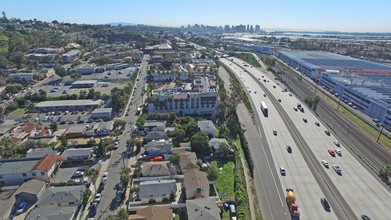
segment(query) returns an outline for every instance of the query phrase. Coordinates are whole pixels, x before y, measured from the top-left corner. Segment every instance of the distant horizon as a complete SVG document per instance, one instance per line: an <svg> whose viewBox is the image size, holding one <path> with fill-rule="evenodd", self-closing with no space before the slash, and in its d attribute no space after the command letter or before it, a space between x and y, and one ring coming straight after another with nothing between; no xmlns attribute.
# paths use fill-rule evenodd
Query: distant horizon
<svg viewBox="0 0 391 220"><path fill-rule="evenodd" d="M169 0L151 0L147 3L139 1L113 0L109 1L103 0L93 0L78 1L74 0L62 1L42 0L38 1L20 0L1 0L0 10L5 12L8 18L19 18L23 20L35 19L50 22L54 20L67 23L88 24L104 24L120 22L166 27L174 27L187 26L187 24L201 24L215 26L246 24L259 24L263 30L306 31L315 32L319 31L327 32L362 33L391 33L391 14L388 10L391 6L391 1L377 0L368 1L364 0L347 1L332 0L321 2L310 0L293 1L289 0L281 0L277 3L264 0L244 0L240 2L233 0L216 1L202 0L197 1Z"/></svg>

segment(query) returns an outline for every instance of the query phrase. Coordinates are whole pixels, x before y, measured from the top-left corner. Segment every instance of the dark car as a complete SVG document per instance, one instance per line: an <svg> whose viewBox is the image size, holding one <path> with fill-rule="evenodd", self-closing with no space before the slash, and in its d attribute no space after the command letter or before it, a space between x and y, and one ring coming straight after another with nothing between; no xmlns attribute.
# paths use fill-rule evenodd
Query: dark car
<svg viewBox="0 0 391 220"><path fill-rule="evenodd" d="M327 198L321 198L321 202L323 206L326 211L330 211L330 206L327 200L325 199Z"/></svg>
<svg viewBox="0 0 391 220"><path fill-rule="evenodd" d="M100 183L98 188L98 192L104 191L103 190L105 186L105 182L103 181L101 182Z"/></svg>
<svg viewBox="0 0 391 220"><path fill-rule="evenodd" d="M91 204L90 209L90 213L89 211L90 216L94 216L95 215L97 211L97 207L98 203L96 202L95 202Z"/></svg>
<svg viewBox="0 0 391 220"><path fill-rule="evenodd" d="M325 130L326 135L330 136L330 132L327 130Z"/></svg>
<svg viewBox="0 0 391 220"><path fill-rule="evenodd" d="M369 216L365 215L361 215L362 220L371 220L371 218Z"/></svg>
<svg viewBox="0 0 391 220"><path fill-rule="evenodd" d="M288 145L286 148L287 148L288 153L292 153L292 149L291 146Z"/></svg>

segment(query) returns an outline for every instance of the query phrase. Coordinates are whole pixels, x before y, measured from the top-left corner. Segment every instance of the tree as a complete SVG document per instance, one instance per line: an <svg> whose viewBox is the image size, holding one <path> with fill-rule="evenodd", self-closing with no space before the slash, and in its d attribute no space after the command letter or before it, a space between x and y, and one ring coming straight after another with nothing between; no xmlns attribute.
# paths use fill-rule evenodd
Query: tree
<svg viewBox="0 0 391 220"><path fill-rule="evenodd" d="M184 141L186 134L186 132L182 125L177 125L176 127L175 125L174 131L173 144L178 147L180 143L182 143Z"/></svg>
<svg viewBox="0 0 391 220"><path fill-rule="evenodd" d="M65 68L61 66L57 66L55 69L55 73L62 78L63 76L64 78L67 74L67 72Z"/></svg>
<svg viewBox="0 0 391 220"><path fill-rule="evenodd" d="M50 129L53 131L57 131L58 129L58 123L56 122L52 122L50 125Z"/></svg>
<svg viewBox="0 0 391 220"><path fill-rule="evenodd" d="M219 148L224 155L226 155L226 156L231 154L231 150L230 146L225 143L221 143L219 146Z"/></svg>
<svg viewBox="0 0 391 220"><path fill-rule="evenodd" d="M381 165L379 172L380 177L387 180L390 176L391 178L391 164L386 164L382 166Z"/></svg>
<svg viewBox="0 0 391 220"><path fill-rule="evenodd" d="M216 165L214 164L212 164L207 173L207 177L209 181L214 181L218 179L219 175L219 171Z"/></svg>
<svg viewBox="0 0 391 220"><path fill-rule="evenodd" d="M22 52L15 52L11 54L10 60L15 64L18 69L20 69L25 60L24 53Z"/></svg>
<svg viewBox="0 0 391 220"><path fill-rule="evenodd" d="M6 14L3 10L2 12L2 20L6 22L8 21Z"/></svg>
<svg viewBox="0 0 391 220"><path fill-rule="evenodd" d="M178 154L174 154L176 155L172 155L169 159L170 163L171 163L179 167L180 163L180 155Z"/></svg>
<svg viewBox="0 0 391 220"><path fill-rule="evenodd" d="M101 138L98 146L98 156L102 157L103 156L105 155L107 151L106 144Z"/></svg>
<svg viewBox="0 0 391 220"><path fill-rule="evenodd" d="M211 154L211 149L209 145L209 139L207 135L201 132L199 132L192 136L190 143L192 150L198 154L206 156Z"/></svg>
<svg viewBox="0 0 391 220"><path fill-rule="evenodd" d="M77 74L79 73L75 74L72 74L71 77L73 80L77 80L77 79L81 78L81 74Z"/></svg>
<svg viewBox="0 0 391 220"><path fill-rule="evenodd" d="M145 118L141 118L141 117L137 119L136 124L137 127L140 132L142 130L144 125L146 121Z"/></svg>
<svg viewBox="0 0 391 220"><path fill-rule="evenodd" d="M129 216L127 212L124 208L120 208L117 213L111 214L107 217L107 220L128 220Z"/></svg>
<svg viewBox="0 0 391 220"><path fill-rule="evenodd" d="M92 193L91 190L90 191L87 187L82 193L82 202L83 206L86 206L88 204L89 198L90 197Z"/></svg>
<svg viewBox="0 0 391 220"><path fill-rule="evenodd" d="M6 55L0 54L0 68L5 68L7 66L8 62L7 58L4 56Z"/></svg>
<svg viewBox="0 0 391 220"><path fill-rule="evenodd" d="M197 122L194 120L192 120L188 122L186 126L186 137L191 137L199 131L199 128Z"/></svg>
<svg viewBox="0 0 391 220"><path fill-rule="evenodd" d="M130 180L130 176L128 172L123 172L120 177L121 182L123 187L126 189L128 185Z"/></svg>
<svg viewBox="0 0 391 220"><path fill-rule="evenodd" d="M126 125L126 122L122 120L115 120L114 123L114 128L117 128L122 127Z"/></svg>
<svg viewBox="0 0 391 220"><path fill-rule="evenodd" d="M319 96L315 96L313 100L313 106L312 107L314 111L316 111L318 104L320 100L320 97Z"/></svg>

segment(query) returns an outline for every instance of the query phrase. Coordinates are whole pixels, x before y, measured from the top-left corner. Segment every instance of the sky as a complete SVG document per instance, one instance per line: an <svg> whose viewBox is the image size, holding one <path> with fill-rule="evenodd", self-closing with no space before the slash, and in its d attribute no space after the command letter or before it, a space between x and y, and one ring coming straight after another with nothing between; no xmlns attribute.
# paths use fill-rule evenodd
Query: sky
<svg viewBox="0 0 391 220"><path fill-rule="evenodd" d="M113 22L120 22L164 26L178 26L190 24L198 24L224 26L225 24L234 25L245 24L260 25L262 29L271 30L294 30L360 32L391 32L391 0L385 0L34 0L0 0L0 10L5 12L8 18L35 19L49 22L55 20L61 22L95 24L105 24Z"/></svg>

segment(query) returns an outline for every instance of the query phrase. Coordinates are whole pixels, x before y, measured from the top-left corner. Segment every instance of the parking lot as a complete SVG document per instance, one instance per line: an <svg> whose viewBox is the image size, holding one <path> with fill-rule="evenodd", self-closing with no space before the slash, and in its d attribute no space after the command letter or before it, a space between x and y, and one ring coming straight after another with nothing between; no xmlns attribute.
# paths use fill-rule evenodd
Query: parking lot
<svg viewBox="0 0 391 220"><path fill-rule="evenodd" d="M88 92L90 88L71 88L70 84L66 82L57 82L55 83L49 84L38 88L38 90L42 89L46 91L47 95L51 97L55 97L64 96L68 94L70 95L75 94L80 94L80 91L84 91ZM95 91L99 91L102 93L100 94L105 94L110 95L112 89L115 87L122 89L126 84L125 83L109 82L104 83L98 82L98 86L94 87Z"/></svg>

